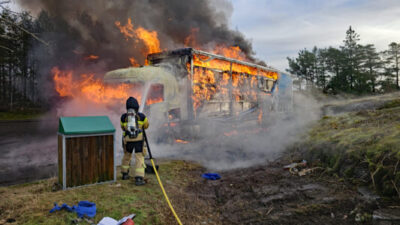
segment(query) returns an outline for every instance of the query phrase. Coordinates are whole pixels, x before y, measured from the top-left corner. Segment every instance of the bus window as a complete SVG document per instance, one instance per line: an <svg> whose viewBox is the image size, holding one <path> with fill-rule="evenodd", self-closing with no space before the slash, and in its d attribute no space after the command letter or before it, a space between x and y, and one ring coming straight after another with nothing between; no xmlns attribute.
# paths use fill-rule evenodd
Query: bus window
<svg viewBox="0 0 400 225"><path fill-rule="evenodd" d="M149 91L146 102L146 105L149 105L157 103L165 101L164 100L164 86L161 84L152 84Z"/></svg>

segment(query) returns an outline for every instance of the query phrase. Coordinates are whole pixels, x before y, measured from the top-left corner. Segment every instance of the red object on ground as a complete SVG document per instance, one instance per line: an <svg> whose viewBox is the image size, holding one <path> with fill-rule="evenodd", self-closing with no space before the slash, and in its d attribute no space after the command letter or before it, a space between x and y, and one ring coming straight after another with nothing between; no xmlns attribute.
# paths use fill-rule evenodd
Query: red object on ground
<svg viewBox="0 0 400 225"><path fill-rule="evenodd" d="M134 225L134 221L133 220L129 218L130 219L128 219L122 224L120 225Z"/></svg>

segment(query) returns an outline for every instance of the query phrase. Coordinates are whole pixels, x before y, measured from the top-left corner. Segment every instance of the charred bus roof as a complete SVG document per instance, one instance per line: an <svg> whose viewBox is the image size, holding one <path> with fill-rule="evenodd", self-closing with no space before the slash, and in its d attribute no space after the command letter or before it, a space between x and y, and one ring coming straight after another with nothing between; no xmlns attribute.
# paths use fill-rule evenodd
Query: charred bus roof
<svg viewBox="0 0 400 225"><path fill-rule="evenodd" d="M162 62L176 59L180 58L187 62L179 62L184 63L190 62L189 60L193 58L194 55L197 55L209 57L207 60L220 59L218 60L227 61L236 64L254 68L265 71L269 71L279 73L280 71L272 67L268 66L264 66L249 62L244 61L223 56L199 50L192 48L184 48L178 49L168 51L164 51L159 53L148 54L147 59L150 64L158 64Z"/></svg>

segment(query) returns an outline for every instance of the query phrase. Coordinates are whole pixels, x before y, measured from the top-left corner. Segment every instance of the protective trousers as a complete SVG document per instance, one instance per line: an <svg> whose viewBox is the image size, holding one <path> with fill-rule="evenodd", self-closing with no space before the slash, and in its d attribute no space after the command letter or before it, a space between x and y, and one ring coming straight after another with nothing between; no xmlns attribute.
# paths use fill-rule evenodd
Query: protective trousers
<svg viewBox="0 0 400 225"><path fill-rule="evenodd" d="M147 152L147 145L146 147L142 140L141 142L128 142L124 143L123 148L124 146L124 155L122 161L121 172L124 173L129 173L131 159L132 157L133 150L135 150L135 177L144 177L146 165L145 166L144 157L146 156Z"/></svg>

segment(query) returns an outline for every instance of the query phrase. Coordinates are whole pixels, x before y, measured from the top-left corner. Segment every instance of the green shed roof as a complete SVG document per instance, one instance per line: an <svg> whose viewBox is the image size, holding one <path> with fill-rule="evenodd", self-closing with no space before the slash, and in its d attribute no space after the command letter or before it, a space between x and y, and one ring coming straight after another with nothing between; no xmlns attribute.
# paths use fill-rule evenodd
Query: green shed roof
<svg viewBox="0 0 400 225"><path fill-rule="evenodd" d="M115 132L115 129L109 118L106 116L89 116L85 117L60 117L59 122L59 133L67 135L73 135L92 134L111 133Z"/></svg>

